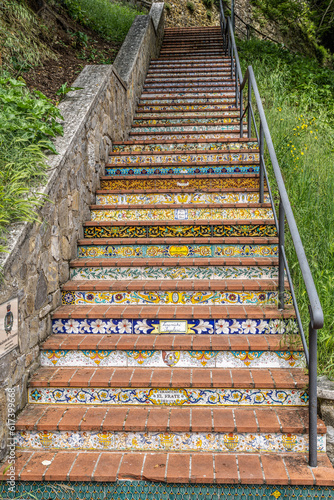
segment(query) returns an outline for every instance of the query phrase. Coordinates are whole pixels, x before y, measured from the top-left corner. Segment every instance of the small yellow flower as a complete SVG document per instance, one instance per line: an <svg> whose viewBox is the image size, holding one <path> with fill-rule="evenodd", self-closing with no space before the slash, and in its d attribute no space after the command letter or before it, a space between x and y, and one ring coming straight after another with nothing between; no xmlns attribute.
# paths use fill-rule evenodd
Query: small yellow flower
<svg viewBox="0 0 334 500"><path fill-rule="evenodd" d="M304 152L301 152L301 155L304 155Z"/></svg>

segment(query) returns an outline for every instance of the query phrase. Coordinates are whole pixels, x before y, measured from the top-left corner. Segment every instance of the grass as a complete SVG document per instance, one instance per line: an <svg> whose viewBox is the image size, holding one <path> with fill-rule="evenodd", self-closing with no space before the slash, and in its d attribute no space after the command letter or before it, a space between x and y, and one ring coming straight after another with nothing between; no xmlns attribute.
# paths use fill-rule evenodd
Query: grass
<svg viewBox="0 0 334 500"><path fill-rule="evenodd" d="M325 320L324 328L318 332L318 350L319 372L334 379L334 187L334 164L333 160L334 142L334 72L318 65L315 60L291 53L270 42L252 40L239 42L239 54L244 72L250 61L254 70L280 166L298 227L324 312ZM293 246L288 233L287 238L287 254L289 263L306 334L308 330L308 300ZM270 176L272 187L276 190L272 172Z"/></svg>
<svg viewBox="0 0 334 500"><path fill-rule="evenodd" d="M64 3L73 19L94 30L108 40L116 42L123 42L136 16L144 13L131 6L107 0L77 0L65 0Z"/></svg>

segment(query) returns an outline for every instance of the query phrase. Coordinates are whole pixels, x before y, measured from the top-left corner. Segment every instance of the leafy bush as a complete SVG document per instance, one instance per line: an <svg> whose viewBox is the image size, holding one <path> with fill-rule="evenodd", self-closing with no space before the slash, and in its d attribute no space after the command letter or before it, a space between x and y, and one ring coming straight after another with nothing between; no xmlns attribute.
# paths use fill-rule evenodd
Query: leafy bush
<svg viewBox="0 0 334 500"><path fill-rule="evenodd" d="M187 9L191 12L189 13L193 13L195 10L195 6L193 2L189 1L188 1L186 5Z"/></svg>
<svg viewBox="0 0 334 500"><path fill-rule="evenodd" d="M215 0L202 0L202 2L207 9L212 9L214 1Z"/></svg>
<svg viewBox="0 0 334 500"><path fill-rule="evenodd" d="M321 67L315 60L293 54L270 42L252 40L248 42L239 42L239 54L244 71L251 60L254 69L272 137L281 169L299 230L324 312L326 326L318 333L319 371L334 378L334 196L334 175L333 162L334 140L334 71ZM306 334L308 330L308 299L291 239L287 233L287 255ZM273 174L268 161L271 183L277 195Z"/></svg>
<svg viewBox="0 0 334 500"><path fill-rule="evenodd" d="M105 38L117 42L123 42L136 16L144 13L133 7L119 3L115 3L108 0L64 0L64 3L73 19L76 20L99 33Z"/></svg>
<svg viewBox="0 0 334 500"><path fill-rule="evenodd" d="M4 241L7 227L10 223L38 220L35 207L44 202L35 190L46 181L47 163L46 165L44 150L56 151L50 138L62 133L62 127L55 119L62 118L58 109L44 95L39 92L30 93L22 80L17 80L3 75L0 79L0 240ZM3 243L0 247L1 252L6 251Z"/></svg>

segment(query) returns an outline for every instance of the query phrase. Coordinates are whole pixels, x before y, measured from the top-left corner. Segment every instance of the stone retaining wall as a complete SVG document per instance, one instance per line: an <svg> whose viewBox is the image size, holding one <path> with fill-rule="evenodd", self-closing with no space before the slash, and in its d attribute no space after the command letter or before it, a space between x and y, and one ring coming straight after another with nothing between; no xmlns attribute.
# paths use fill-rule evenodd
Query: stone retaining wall
<svg viewBox="0 0 334 500"><path fill-rule="evenodd" d="M59 107L64 119L64 136L56 139L55 146L59 154L49 156L48 161L50 168L47 184L41 190L51 199L40 210L41 224L26 224L12 227L9 236L9 253L0 257L0 264L3 268L4 279L0 287L0 304L14 297L19 297L19 347L0 359L0 460L6 455L8 446L8 430L6 426L9 393L5 389L12 388L11 396L15 391L15 411L21 410L26 403L26 390L28 379L39 365L39 345L51 332L51 314L61 303L60 286L69 279L69 261L76 256L77 240L83 236L82 223L90 218L89 207L94 201L94 196L113 141L125 140L131 125L151 58L158 56L164 32L164 3L157 3L152 6L149 15L137 16L113 65L95 66L86 66L73 85L84 89L69 94Z"/></svg>

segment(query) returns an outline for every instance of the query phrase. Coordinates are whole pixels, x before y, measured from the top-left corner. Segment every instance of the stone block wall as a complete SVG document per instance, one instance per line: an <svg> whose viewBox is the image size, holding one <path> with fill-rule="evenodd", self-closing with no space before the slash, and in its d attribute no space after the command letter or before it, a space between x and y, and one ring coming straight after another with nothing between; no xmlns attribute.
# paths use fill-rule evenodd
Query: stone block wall
<svg viewBox="0 0 334 500"><path fill-rule="evenodd" d="M9 253L0 256L4 278L0 286L0 304L14 297L19 297L19 346L0 359L0 459L6 456L8 445L8 430L6 426L8 411L8 389L12 389L11 396L15 393L15 411L21 410L26 403L26 389L29 378L39 365L39 345L51 332L51 314L61 303L60 286L69 279L69 261L76 256L77 240L83 236L82 223L90 218L89 207L94 201L94 196L113 141L126 139L131 125L151 58L158 56L164 32L164 3L155 3L148 14L136 18L113 65L97 66L86 66L73 85L83 90L70 93L59 106L64 119L64 136L56 139L55 146L59 154L48 156L49 171L47 184L40 190L51 199L40 210L40 224L25 224L11 227L9 235Z"/></svg>

